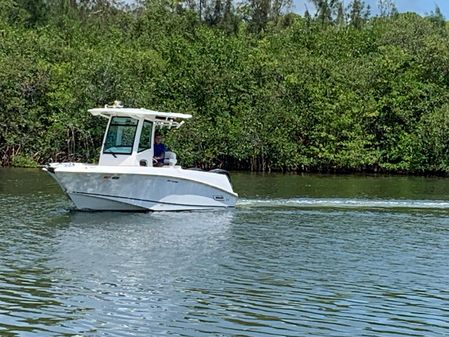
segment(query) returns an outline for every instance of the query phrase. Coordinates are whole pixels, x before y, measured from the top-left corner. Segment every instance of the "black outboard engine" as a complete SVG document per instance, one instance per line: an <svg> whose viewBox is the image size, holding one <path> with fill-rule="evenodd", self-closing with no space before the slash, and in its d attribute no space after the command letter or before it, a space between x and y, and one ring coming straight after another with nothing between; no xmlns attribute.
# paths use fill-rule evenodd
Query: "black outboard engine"
<svg viewBox="0 0 449 337"><path fill-rule="evenodd" d="M213 169L208 172L210 172L219 174L223 174L227 176L228 180L231 181L230 175L228 171L223 169L220 169L216 168L218 169Z"/></svg>

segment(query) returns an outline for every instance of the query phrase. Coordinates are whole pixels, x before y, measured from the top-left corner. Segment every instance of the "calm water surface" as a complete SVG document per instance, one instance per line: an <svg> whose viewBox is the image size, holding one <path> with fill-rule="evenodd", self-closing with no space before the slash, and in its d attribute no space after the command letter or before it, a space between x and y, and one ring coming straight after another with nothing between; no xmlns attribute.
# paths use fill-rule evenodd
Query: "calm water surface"
<svg viewBox="0 0 449 337"><path fill-rule="evenodd" d="M229 211L166 213L87 213L72 211L71 205L50 177L37 170L0 169L0 336L311 336L449 336L449 180L444 178L233 174L233 183L241 198L236 209Z"/></svg>

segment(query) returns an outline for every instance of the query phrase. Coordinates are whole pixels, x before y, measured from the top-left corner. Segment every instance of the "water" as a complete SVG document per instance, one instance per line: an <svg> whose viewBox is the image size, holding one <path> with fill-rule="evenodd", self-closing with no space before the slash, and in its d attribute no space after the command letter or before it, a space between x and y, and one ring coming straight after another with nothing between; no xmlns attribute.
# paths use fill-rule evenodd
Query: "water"
<svg viewBox="0 0 449 337"><path fill-rule="evenodd" d="M449 194L449 180L444 178L233 174L233 183L241 198L235 211L160 213L84 213L70 210L71 206L50 177L37 170L1 169L0 174L0 336L296 336L449 336Z"/></svg>

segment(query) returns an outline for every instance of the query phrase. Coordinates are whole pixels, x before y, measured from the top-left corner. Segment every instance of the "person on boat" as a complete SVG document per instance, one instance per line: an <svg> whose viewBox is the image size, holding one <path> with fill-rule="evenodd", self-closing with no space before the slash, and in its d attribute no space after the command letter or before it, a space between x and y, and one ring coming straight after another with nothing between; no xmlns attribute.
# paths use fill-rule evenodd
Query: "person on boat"
<svg viewBox="0 0 449 337"><path fill-rule="evenodd" d="M154 158L153 156L154 162L154 166L163 166L165 153L167 151L166 147L162 142L162 136L158 134L155 136L154 143Z"/></svg>

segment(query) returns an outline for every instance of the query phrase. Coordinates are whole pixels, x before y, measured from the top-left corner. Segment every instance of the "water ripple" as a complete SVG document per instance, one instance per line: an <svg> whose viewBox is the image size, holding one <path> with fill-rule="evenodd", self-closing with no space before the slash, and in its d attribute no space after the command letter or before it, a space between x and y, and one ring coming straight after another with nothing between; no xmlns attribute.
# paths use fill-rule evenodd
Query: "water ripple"
<svg viewBox="0 0 449 337"><path fill-rule="evenodd" d="M427 200L379 200L342 198L242 199L234 211L141 214L123 213L82 213L70 211L70 203L46 180L38 188L26 190L27 184L13 179L8 179L18 193L0 191L0 336L13 336L190 336L447 336L449 329L448 289L449 277L449 216L445 211L448 202Z"/></svg>

